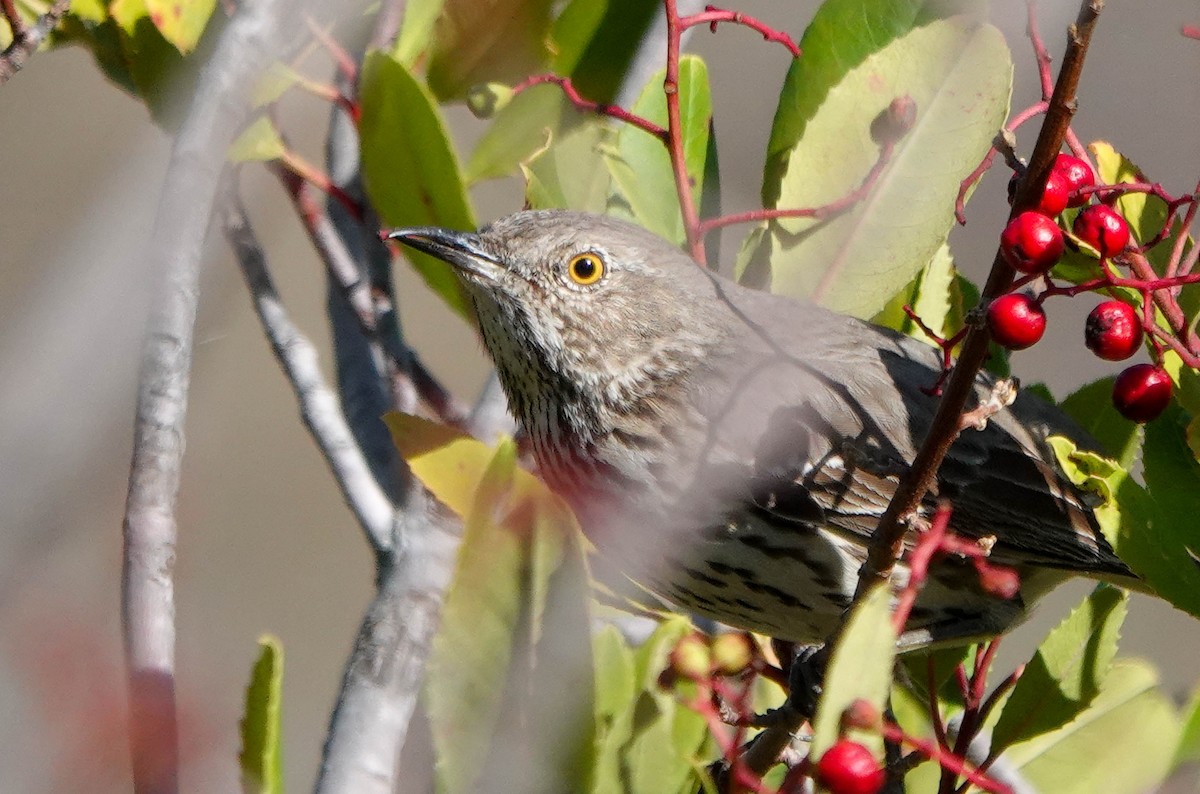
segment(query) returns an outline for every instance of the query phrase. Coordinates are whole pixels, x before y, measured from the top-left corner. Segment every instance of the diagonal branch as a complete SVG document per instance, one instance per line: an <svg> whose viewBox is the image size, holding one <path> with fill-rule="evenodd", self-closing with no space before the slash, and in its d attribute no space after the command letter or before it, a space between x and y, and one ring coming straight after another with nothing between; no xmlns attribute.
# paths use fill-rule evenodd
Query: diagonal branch
<svg viewBox="0 0 1200 794"><path fill-rule="evenodd" d="M22 68L32 54L39 47L69 9L70 0L57 0L33 25L28 27L23 25L11 0L3 0L3 14L9 23L12 34L12 42L0 55L0 85L4 84L18 71Z"/></svg>
<svg viewBox="0 0 1200 794"><path fill-rule="evenodd" d="M291 320L277 293L263 254L236 190L231 185L221 216L221 226L237 257L265 334L297 398L303 420L324 456L347 504L362 527L376 555L391 551L394 509L390 500L377 482L340 409L337 398L320 371L316 348Z"/></svg>

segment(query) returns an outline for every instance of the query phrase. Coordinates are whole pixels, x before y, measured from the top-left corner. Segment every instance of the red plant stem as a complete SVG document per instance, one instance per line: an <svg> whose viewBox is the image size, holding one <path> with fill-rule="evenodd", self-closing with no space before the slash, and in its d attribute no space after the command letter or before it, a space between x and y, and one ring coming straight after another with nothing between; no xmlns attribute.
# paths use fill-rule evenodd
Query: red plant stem
<svg viewBox="0 0 1200 794"><path fill-rule="evenodd" d="M1180 225L1176 239L1165 270L1165 275L1170 277L1178 274L1183 255L1184 248L1188 239L1190 230L1196 217L1197 211L1200 207L1200 202L1193 200L1189 205ZM1198 183L1193 197L1200 193L1200 183Z"/></svg>
<svg viewBox="0 0 1200 794"><path fill-rule="evenodd" d="M965 225L965 200L967 191L990 169L999 151L998 147L992 145L980 164L961 182L955 204L955 219L961 225ZM1045 101L1041 101L1030 106L1013 117L1005 127L1007 131L1014 132L1029 119L1046 112L1049 104Z"/></svg>
<svg viewBox="0 0 1200 794"><path fill-rule="evenodd" d="M854 190L831 203L813 208L777 209L762 209L712 218L700 222L699 228L701 237L716 228L741 223L752 223L784 218L798 218L805 217L819 220L834 216L848 209L861 200L870 192L882 171L888 163L894 151L894 143L888 142L881 146L879 157L860 185Z"/></svg>
<svg viewBox="0 0 1200 794"><path fill-rule="evenodd" d="M339 91L331 85L303 80L296 83L300 88L317 97L336 104L342 108L350 117L356 126L361 122L361 106L356 102Z"/></svg>
<svg viewBox="0 0 1200 794"><path fill-rule="evenodd" d="M928 576L929 565L936 553L942 549L942 543L947 533L951 512L948 502L940 502L928 529L920 534L917 543L908 558L909 578L904 588L900 593L892 616L894 632L898 635L902 632L907 622L916 599Z"/></svg>
<svg viewBox="0 0 1200 794"><path fill-rule="evenodd" d="M24 23L19 14L15 6L14 0L0 0L0 10L10 27L11 36L13 42L19 42L25 36L26 30Z"/></svg>
<svg viewBox="0 0 1200 794"><path fill-rule="evenodd" d="M937 743L942 747L948 749L948 740L946 730L946 726L939 708L938 691L936 676L935 657L930 653L926 661L929 715Z"/></svg>
<svg viewBox="0 0 1200 794"><path fill-rule="evenodd" d="M925 757L939 764L943 769L963 778L983 790L997 794L1013 794L1009 787L968 766L960 756L945 751L936 744L907 734L896 724L885 721L881 728L881 733L886 740L911 747Z"/></svg>
<svg viewBox="0 0 1200 794"><path fill-rule="evenodd" d="M1054 83L1050 66L1051 60L1038 27L1036 15L1036 0L1026 0L1027 22L1026 32L1034 51L1040 81L1043 100L1048 100L1053 93Z"/></svg>
<svg viewBox="0 0 1200 794"><path fill-rule="evenodd" d="M325 172L309 163L293 151L287 150L279 161L282 166L332 197L344 206L356 220L363 221L363 210L356 201L332 181Z"/></svg>
<svg viewBox="0 0 1200 794"><path fill-rule="evenodd" d="M679 92L679 68L682 27L676 0L664 0L667 32L667 60L663 90L665 95L668 121L666 141L687 239L688 252L694 260L703 266L706 262L704 243L691 182L687 170L682 139L682 125Z"/></svg>
<svg viewBox="0 0 1200 794"><path fill-rule="evenodd" d="M654 136L664 143L670 145L667 130L642 117L632 113L616 105L595 102L582 97L574 86L570 78L547 73L532 76L515 86L512 90L514 96L537 85L550 83L558 85L572 105L581 112L593 112L634 126Z"/></svg>
<svg viewBox="0 0 1200 794"><path fill-rule="evenodd" d="M1200 40L1200 27L1185 24L1181 26L1181 34L1186 37L1193 39Z"/></svg>
<svg viewBox="0 0 1200 794"><path fill-rule="evenodd" d="M697 25L708 24L715 34L717 24L724 22L745 26L761 34L766 41L782 44L796 59L801 56L801 49L787 33L771 27L751 16L737 12L722 10L708 4L705 11L680 18L680 31Z"/></svg>
<svg viewBox="0 0 1200 794"><path fill-rule="evenodd" d="M358 65L356 61L337 40L332 37L327 30L320 26L309 14L305 13L304 18L307 26L314 37L329 53L334 60L340 73L352 83L356 84L358 76Z"/></svg>

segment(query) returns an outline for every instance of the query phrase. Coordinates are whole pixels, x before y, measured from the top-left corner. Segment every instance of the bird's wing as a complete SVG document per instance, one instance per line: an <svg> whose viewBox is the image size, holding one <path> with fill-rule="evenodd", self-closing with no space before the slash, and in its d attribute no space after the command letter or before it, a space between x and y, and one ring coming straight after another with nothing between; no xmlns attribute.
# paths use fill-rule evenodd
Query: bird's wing
<svg viewBox="0 0 1200 794"><path fill-rule="evenodd" d="M803 326L785 334L770 326L775 343L755 342L756 355L743 350L731 359L726 377L737 383L738 405L725 411L743 418L723 434L725 443L752 457L755 473L753 504L783 520L811 521L815 510L823 512L825 526L868 538L931 425L937 401L921 390L933 384L940 370L940 354L932 347L875 326L808 307ZM1013 405L993 416L983 430L966 429L951 448L938 474L937 489L923 505L930 514L938 497L948 498L953 508L952 527L969 537L996 537L992 555L998 561L1124 575L1130 573L1098 531L1088 495L1075 488L1060 471L1045 438L1063 433L1087 448L1095 443L1065 416L1033 395L1021 394ZM978 381L976 400L987 399L995 381L984 374ZM747 413L762 417L762 424L744 420ZM819 315L813 331L813 310Z"/></svg>

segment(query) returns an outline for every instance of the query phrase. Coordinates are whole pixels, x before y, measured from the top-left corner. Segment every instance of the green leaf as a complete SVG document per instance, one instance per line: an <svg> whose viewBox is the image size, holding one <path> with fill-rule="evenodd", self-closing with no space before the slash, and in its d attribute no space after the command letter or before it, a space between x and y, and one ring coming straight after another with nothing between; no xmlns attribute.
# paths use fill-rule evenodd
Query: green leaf
<svg viewBox="0 0 1200 794"><path fill-rule="evenodd" d="M816 759L837 741L842 712L858 698L872 703L882 714L890 690L895 653L896 635L891 622L891 589L886 586L877 586L867 593L855 606L832 652L814 722L810 752ZM866 737L871 747L883 747L878 735Z"/></svg>
<svg viewBox="0 0 1200 794"><path fill-rule="evenodd" d="M832 89L869 56L916 28L939 17L972 11L981 6L978 2L939 2L928 0L828 0L821 4L800 41L803 57L792 61L780 94L769 141L764 172L762 195L763 206L774 207L791 152L804 135L807 125Z"/></svg>
<svg viewBox="0 0 1200 794"><path fill-rule="evenodd" d="M228 159L233 162L270 161L282 158L286 153L286 147L273 121L268 116L261 116L243 131L229 147Z"/></svg>
<svg viewBox="0 0 1200 794"><path fill-rule="evenodd" d="M1158 687L1157 674L1149 664L1141 660L1123 659L1115 662L1102 690L1087 710L1059 729L1013 746L1003 756L1026 778L1033 790L1058 794L1128 794L1156 790L1168 771L1179 728L1174 709Z"/></svg>
<svg viewBox="0 0 1200 794"><path fill-rule="evenodd" d="M608 0L604 15L582 55L577 61L572 76L576 87L583 97L603 104L613 102L624 83L630 67L637 55L644 37L650 29L663 5L657 0Z"/></svg>
<svg viewBox="0 0 1200 794"><path fill-rule="evenodd" d="M1062 401L1060 407L1097 440L1105 451L1114 458L1123 469L1130 470L1141 451L1143 435L1142 425L1125 420L1116 410L1112 401L1112 390L1115 377L1105 377L1081 387Z"/></svg>
<svg viewBox="0 0 1200 794"><path fill-rule="evenodd" d="M250 682L247 688L244 713L240 726L241 740L240 762L243 790L247 794L281 794L283 787L281 736L281 719L283 664L283 650L279 639L269 635L259 637L260 653L254 666Z"/></svg>
<svg viewBox="0 0 1200 794"><path fill-rule="evenodd" d="M620 760L623 785L619 790L637 794L694 790L695 773L692 761L706 741L707 733L704 718L681 704L673 693L664 691L657 683L660 675L667 665L669 653L681 637L693 630L687 621L677 617L664 621L635 653L635 678L638 688L628 707L629 737L621 749Z"/></svg>
<svg viewBox="0 0 1200 794"><path fill-rule="evenodd" d="M1006 115L1011 84L1011 60L1002 34L989 24L971 25L956 18L917 28L868 57L832 87L790 155L777 206L784 208L820 207L837 200L858 188L879 159L879 148L870 135L871 122L897 97L910 96L918 109L914 126L900 141L865 197L836 217L818 221L811 218L785 219L772 224L771 285L774 292L811 297L831 308L865 318L872 316L934 258L953 224L953 205L962 179L979 163Z"/></svg>
<svg viewBox="0 0 1200 794"><path fill-rule="evenodd" d="M448 131L432 96L404 65L389 54L374 50L366 55L360 81L362 161L365 188L384 223L391 226L435 225L463 230L477 228ZM457 312L469 317L468 303L449 265L425 254L408 252L411 261L430 287Z"/></svg>
<svg viewBox="0 0 1200 794"><path fill-rule="evenodd" d="M545 145L548 136L562 135L578 121L577 114L570 106L557 85L545 84L533 87L512 98L510 102L497 112L490 125L473 150L466 168L466 178L469 183L506 176Z"/></svg>
<svg viewBox="0 0 1200 794"><path fill-rule="evenodd" d="M395 58L409 69L415 69L418 63L427 52L433 41L434 28L446 0L409 0L404 7L404 15L393 54Z"/></svg>
<svg viewBox="0 0 1200 794"><path fill-rule="evenodd" d="M1182 764L1200 761L1200 686L1193 693L1191 699L1182 712L1182 716L1180 736L1175 752L1172 767L1176 767Z"/></svg>
<svg viewBox="0 0 1200 794"><path fill-rule="evenodd" d="M1052 436L1049 441L1066 476L1074 483L1101 496L1104 500L1094 511L1102 532L1121 559L1161 597L1194 616L1200 617L1200 569L1195 561L1200 544L1195 527L1195 461L1179 436L1169 437L1169 427L1174 424L1176 434L1180 434L1179 412L1173 410L1146 427L1146 449L1154 446L1153 461L1149 452L1143 454L1146 480L1150 488L1149 493L1115 462L1096 454L1076 449L1071 440ZM1171 488L1184 489L1183 493L1171 493ZM1189 507L1192 512L1178 512Z"/></svg>
<svg viewBox="0 0 1200 794"><path fill-rule="evenodd" d="M611 158L610 167L615 185L635 222L669 240L682 245L686 236L669 155L661 140L632 125L621 125L617 136L616 149ZM679 91L682 145L687 172L697 199L703 192L712 108L706 65L698 56L681 57L679 68ZM662 88L665 69L651 77L631 110L635 114L665 127L667 121L666 98Z"/></svg>
<svg viewBox="0 0 1200 794"><path fill-rule="evenodd" d="M180 53L186 55L195 49L216 6L216 0L145 0L148 15L155 26L166 40L172 44Z"/></svg>
<svg viewBox="0 0 1200 794"><path fill-rule="evenodd" d="M552 58L551 69L556 75L571 75L600 26L608 7L607 0L571 0L554 21L550 32Z"/></svg>
<svg viewBox="0 0 1200 794"><path fill-rule="evenodd" d="M601 143L610 133L601 123L591 122L581 125L553 140L526 165L521 165L526 183L526 202L531 209L564 208L601 213L605 210L611 181L607 160L600 152Z"/></svg>
<svg viewBox="0 0 1200 794"><path fill-rule="evenodd" d="M962 327L963 315L960 292L956 289L958 276L948 245L943 243L931 260L904 289L897 293L870 322L891 328L931 345L937 344L904 311L905 306L911 307L923 323L943 339L949 338Z"/></svg>
<svg viewBox="0 0 1200 794"><path fill-rule="evenodd" d="M1120 627L1126 615L1128 596L1125 591L1106 585L1100 585L1048 634L1029 663L1006 701L992 732L993 748L1000 748L1054 730L1071 721L1090 705L1101 690L1117 650Z"/></svg>
<svg viewBox="0 0 1200 794"><path fill-rule="evenodd" d="M494 450L449 428L412 417L394 414L384 417L412 471L435 496L464 519L464 534L452 584L447 593L440 627L433 642L426 687L439 792L471 791L491 754L503 754L516 772L550 776L562 790L578 790L593 773L590 749L595 742L588 577L578 528L568 508L532 475L516 467L516 444L506 439ZM513 736L499 727L512 724L524 725L526 743L514 743ZM551 752L558 766L540 757L539 752ZM513 750L537 747L537 753Z"/></svg>
<svg viewBox="0 0 1200 794"><path fill-rule="evenodd" d="M460 98L475 84L489 82L514 83L525 76L545 69L551 59L549 44L553 0L491 0L485 3L474 0L444 0L436 26L434 43L430 54L427 76L430 89L441 100Z"/></svg>

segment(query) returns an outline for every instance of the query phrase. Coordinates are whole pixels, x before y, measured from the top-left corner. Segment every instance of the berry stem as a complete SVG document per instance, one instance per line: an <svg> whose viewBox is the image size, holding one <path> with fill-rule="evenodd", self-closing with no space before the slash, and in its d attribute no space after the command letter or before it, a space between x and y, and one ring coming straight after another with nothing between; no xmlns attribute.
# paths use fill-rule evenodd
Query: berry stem
<svg viewBox="0 0 1200 794"><path fill-rule="evenodd" d="M955 219L961 225L965 225L965 202L967 193L983 176L991 167L997 155L1000 151L1000 142L1006 140L1002 134L991 147L980 163L961 183L959 189L955 204ZM1048 108L1048 103L1044 100L1028 107L1013 117L1004 128L1009 133L1013 133L1022 125L1032 118L1045 113Z"/></svg>
<svg viewBox="0 0 1200 794"><path fill-rule="evenodd" d="M962 757L944 750L935 743L906 734L896 723L885 721L881 729L884 739L912 748L925 757L939 764L943 768L956 776L961 777L983 790L995 794L1012 794L1011 788L970 767Z"/></svg>
<svg viewBox="0 0 1200 794"><path fill-rule="evenodd" d="M667 112L667 130L666 141L685 229L689 254L699 264L704 265L706 261L705 247L691 182L687 169L682 138L682 125L679 92L679 67L681 47L681 37L684 27L678 11L676 0L664 0L667 32L667 61L663 90L665 95Z"/></svg>

